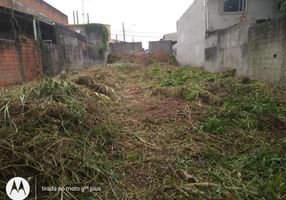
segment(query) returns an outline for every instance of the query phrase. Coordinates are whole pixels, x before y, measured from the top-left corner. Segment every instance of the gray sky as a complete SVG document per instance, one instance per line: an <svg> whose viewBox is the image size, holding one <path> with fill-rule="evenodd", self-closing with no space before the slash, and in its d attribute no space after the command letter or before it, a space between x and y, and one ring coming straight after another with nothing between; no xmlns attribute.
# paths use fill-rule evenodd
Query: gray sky
<svg viewBox="0 0 286 200"><path fill-rule="evenodd" d="M115 34L118 34L118 39L122 40L122 22L124 22L127 36L126 39L131 42L133 35L134 41L143 41L145 49L147 46L147 41L159 40L163 34L177 31L176 30L176 22L193 2L193 0L84 0L84 6L85 12L90 14L90 21L94 23L102 23L111 25L112 33L112 38L115 38ZM82 0L44 0L69 16L69 23L73 23L73 19L72 14L73 10L78 10L80 14L80 22L82 22Z"/></svg>

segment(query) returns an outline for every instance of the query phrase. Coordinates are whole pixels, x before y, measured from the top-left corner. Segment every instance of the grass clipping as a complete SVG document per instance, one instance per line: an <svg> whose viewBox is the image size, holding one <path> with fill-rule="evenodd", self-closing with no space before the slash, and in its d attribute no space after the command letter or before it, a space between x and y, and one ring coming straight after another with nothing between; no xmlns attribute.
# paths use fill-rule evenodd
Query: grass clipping
<svg viewBox="0 0 286 200"><path fill-rule="evenodd" d="M198 199L286 199L286 110L284 87L274 87L258 81L251 80L245 77L235 77L232 71L221 74L215 74L196 69L186 67L172 68L153 64L143 77L145 82L149 82L154 95L160 94L164 96L182 99L190 104L190 109L186 111L194 121L192 124L190 137L202 150L199 157L190 158L186 163L192 163L188 167L195 171L203 169L212 184L186 184L180 192L189 192L188 188L197 188L204 186L208 186L208 191L194 192L202 196ZM179 145L175 150L184 151ZM202 172L197 172L200 176Z"/></svg>
<svg viewBox="0 0 286 200"><path fill-rule="evenodd" d="M3 192L6 184L9 179L16 176L21 176L28 179L32 189L30 197L46 198L53 199L77 199L83 197L97 197L97 193L86 193L65 191L63 192L43 192L41 187L80 187L85 186L96 187L103 187L108 184L108 188L115 188L110 187L116 178L110 166L111 162L108 155L108 150L112 144L112 137L110 128L112 123L109 119L108 110L110 106L111 102L108 96L95 91L83 86L80 86L69 80L57 80L49 78L44 78L28 85L8 92L2 92L0 100L0 173L1 196L6 196Z"/></svg>

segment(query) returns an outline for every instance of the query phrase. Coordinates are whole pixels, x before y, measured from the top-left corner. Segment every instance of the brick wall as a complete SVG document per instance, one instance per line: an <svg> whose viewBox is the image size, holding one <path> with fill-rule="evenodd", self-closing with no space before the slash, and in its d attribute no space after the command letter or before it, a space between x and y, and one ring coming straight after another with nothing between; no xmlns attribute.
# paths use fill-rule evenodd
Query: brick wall
<svg viewBox="0 0 286 200"><path fill-rule="evenodd" d="M21 42L22 52L22 59L24 71L25 80L27 81L31 81L32 80L40 74L42 74L43 71L42 66L42 62L41 51L38 45L32 40L29 40Z"/></svg>
<svg viewBox="0 0 286 200"><path fill-rule="evenodd" d="M0 56L1 54L0 61L0 86L17 83L20 79L20 78L18 59L15 43L15 41L9 40L2 40L1 38L0 43Z"/></svg>
<svg viewBox="0 0 286 200"><path fill-rule="evenodd" d="M68 23L68 19L67 15L64 14L58 10L42 0L15 0L14 8L15 10L29 14L34 15L40 18L48 18L52 20L57 23L67 25ZM0 0L0 6L2 7L11 8L11 1L9 0Z"/></svg>
<svg viewBox="0 0 286 200"><path fill-rule="evenodd" d="M0 58L0 86L4 86L9 85L16 84L21 82L21 77L20 68L23 67L24 77L24 81L30 81L42 73L42 67L41 52L37 44L33 40L29 40L21 41L20 44L21 50L20 50L22 57L22 64L19 63L19 51L16 46L16 42L12 40L6 40L0 39L0 53L1 57Z"/></svg>

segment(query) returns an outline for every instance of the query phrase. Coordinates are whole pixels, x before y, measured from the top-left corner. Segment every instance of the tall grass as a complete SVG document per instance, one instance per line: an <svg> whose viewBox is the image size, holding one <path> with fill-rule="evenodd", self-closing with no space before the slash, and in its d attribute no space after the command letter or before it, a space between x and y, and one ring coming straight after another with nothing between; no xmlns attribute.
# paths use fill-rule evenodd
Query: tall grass
<svg viewBox="0 0 286 200"><path fill-rule="evenodd" d="M0 124L0 149L1 153L0 178L0 182L1 188L4 188L7 181L14 176L19 176L27 178L31 185L32 192L29 198L50 199L70 199L99 198L99 195L114 198L118 195L122 194L116 183L118 178L113 168L112 156L109 152L110 148L115 145L112 133L112 122L109 117L109 109L110 103L101 98L96 92L80 87L69 80L59 80L48 78L39 81L23 87L21 90L13 90L2 95L0 101L0 121L5 123ZM89 192L84 193L78 192L72 193L67 191L47 192L42 191L41 186L46 187L72 187L79 186L102 187L104 194ZM1 196L5 196L2 189Z"/></svg>

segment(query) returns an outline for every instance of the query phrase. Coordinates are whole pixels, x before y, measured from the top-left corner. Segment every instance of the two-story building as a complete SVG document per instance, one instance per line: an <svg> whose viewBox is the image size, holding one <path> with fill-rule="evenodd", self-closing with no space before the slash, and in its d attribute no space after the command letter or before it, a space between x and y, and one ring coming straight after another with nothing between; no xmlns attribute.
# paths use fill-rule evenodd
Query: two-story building
<svg viewBox="0 0 286 200"><path fill-rule="evenodd" d="M5 8L10 9L35 16L41 20L47 21L51 21L60 24L67 25L68 23L68 16L63 13L43 0L0 0L0 11L1 11Z"/></svg>
<svg viewBox="0 0 286 200"><path fill-rule="evenodd" d="M213 32L225 29L242 22L250 25L253 24L277 18L281 16L281 12L279 10L279 0L194 0L193 4L192 4L177 22L177 59L181 65L198 66L204 66L205 62L205 54L206 36Z"/></svg>
<svg viewBox="0 0 286 200"><path fill-rule="evenodd" d="M56 75L65 70L81 68L87 66L99 63L105 63L107 58L108 48L108 42L103 31L100 31L102 26L90 30L89 37L75 32L68 27L68 16L64 14L43 0L0 0L0 50L1 54L0 61L0 87L15 84L21 84L32 80L40 74ZM86 27L91 25L82 25Z"/></svg>

